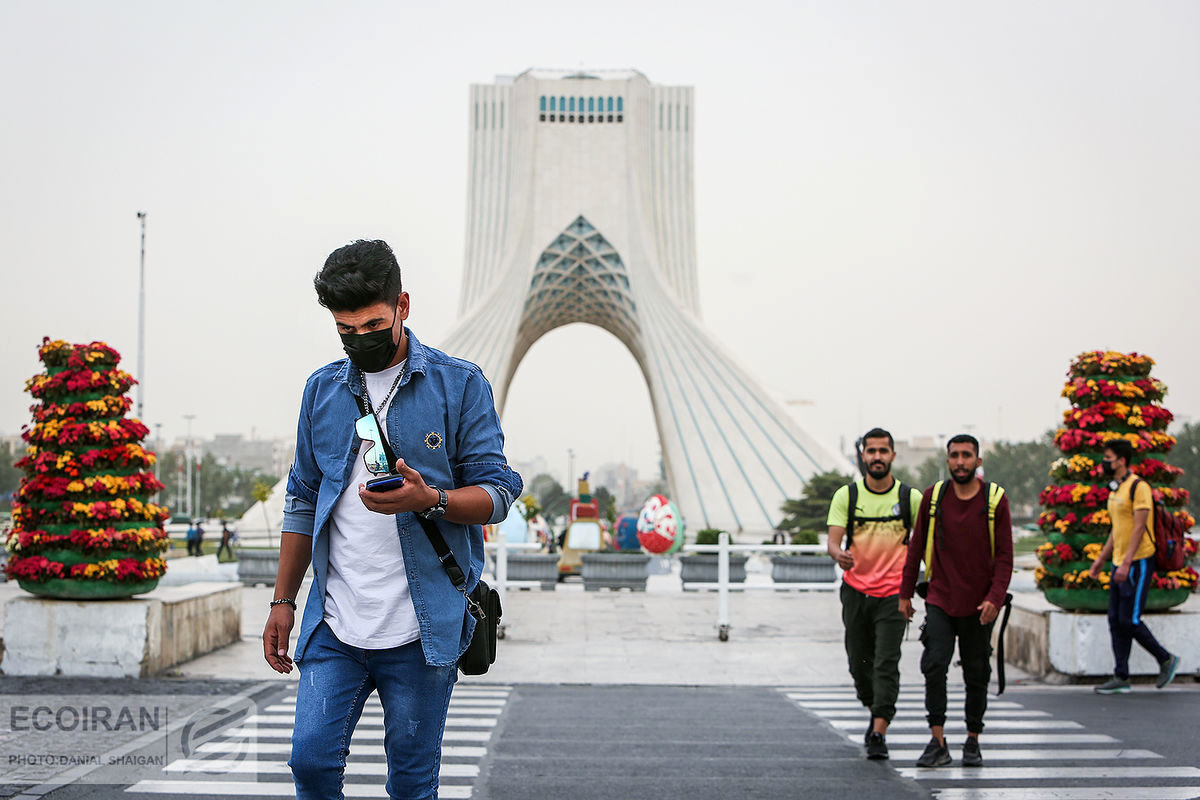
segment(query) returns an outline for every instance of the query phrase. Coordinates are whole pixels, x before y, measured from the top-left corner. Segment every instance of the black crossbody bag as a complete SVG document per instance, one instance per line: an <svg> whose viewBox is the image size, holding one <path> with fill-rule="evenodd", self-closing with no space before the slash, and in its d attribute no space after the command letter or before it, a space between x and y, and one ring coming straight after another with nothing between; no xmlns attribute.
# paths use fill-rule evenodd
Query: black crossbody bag
<svg viewBox="0 0 1200 800"><path fill-rule="evenodd" d="M497 633L502 611L499 593L481 578L470 592L466 591L466 576L446 543L435 522L413 513L432 545L442 565L455 588L464 595L468 613L475 618L476 623L472 639L458 663L459 670L466 675L484 675L495 661L497 652ZM382 441L374 444L382 448L390 466L394 468L397 459L383 433L384 429L376 416L376 423L381 433ZM368 407L364 398L356 394L356 400L363 415L374 414Z"/></svg>

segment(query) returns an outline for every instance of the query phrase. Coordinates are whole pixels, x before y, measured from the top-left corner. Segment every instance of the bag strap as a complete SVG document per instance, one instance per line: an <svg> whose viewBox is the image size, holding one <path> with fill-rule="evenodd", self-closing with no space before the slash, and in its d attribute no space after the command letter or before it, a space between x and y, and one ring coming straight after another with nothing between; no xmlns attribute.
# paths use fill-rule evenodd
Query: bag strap
<svg viewBox="0 0 1200 800"><path fill-rule="evenodd" d="M846 536L843 548L847 548L853 543L853 534L856 521L856 509L858 494L857 480L848 485Z"/></svg>
<svg viewBox="0 0 1200 800"><path fill-rule="evenodd" d="M998 638L997 655L997 675L998 687L997 696L1002 695L1006 687L1005 664L1005 634L1011 611L1013 597L1012 593L1006 593Z"/></svg>
<svg viewBox="0 0 1200 800"><path fill-rule="evenodd" d="M904 545L908 543L909 537L913 522L911 503L911 498L912 488L903 482L899 482L899 503L901 520L905 529Z"/></svg>
<svg viewBox="0 0 1200 800"><path fill-rule="evenodd" d="M1156 508L1156 502L1153 496L1153 492L1151 489L1151 507L1148 514L1146 528L1146 532L1149 536L1152 543L1157 549L1156 531L1152 530L1151 522L1155 514ZM1131 472L1133 479L1130 487L1129 496L1131 511L1132 516L1133 506L1138 485L1143 482L1137 475Z"/></svg>
<svg viewBox="0 0 1200 800"><path fill-rule="evenodd" d="M452 552L434 522L414 513L413 517L417 520L432 545L439 560L455 588L466 597L471 613L478 618L484 611L466 591L466 575L458 564ZM374 444L381 447L390 464L394 466L396 462L395 454L387 440L377 416L367 405L365 398L359 395L355 395L356 402L363 415L370 414L375 417L383 441Z"/></svg>
<svg viewBox="0 0 1200 800"><path fill-rule="evenodd" d="M932 576L934 545L935 536L939 520L941 502L948 487L947 481L939 480L934 484L931 496L931 503L928 518L928 526L925 547L925 581L928 582Z"/></svg>

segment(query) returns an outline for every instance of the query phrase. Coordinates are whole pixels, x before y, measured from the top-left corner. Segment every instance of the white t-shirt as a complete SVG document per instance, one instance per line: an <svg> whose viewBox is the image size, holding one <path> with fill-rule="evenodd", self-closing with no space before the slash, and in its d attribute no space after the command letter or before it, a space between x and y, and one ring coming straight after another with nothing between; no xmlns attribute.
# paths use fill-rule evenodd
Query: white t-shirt
<svg viewBox="0 0 1200 800"><path fill-rule="evenodd" d="M364 506L358 494L358 485L373 477L367 470L359 448L349 480L331 515L329 561L325 595L324 619L338 639L346 644L367 649L386 649L416 641L419 637L419 628L408 585L403 554L394 516L372 512ZM367 391L382 426L386 427L386 409L375 406L382 401L407 362L402 363L381 372L365 374Z"/></svg>

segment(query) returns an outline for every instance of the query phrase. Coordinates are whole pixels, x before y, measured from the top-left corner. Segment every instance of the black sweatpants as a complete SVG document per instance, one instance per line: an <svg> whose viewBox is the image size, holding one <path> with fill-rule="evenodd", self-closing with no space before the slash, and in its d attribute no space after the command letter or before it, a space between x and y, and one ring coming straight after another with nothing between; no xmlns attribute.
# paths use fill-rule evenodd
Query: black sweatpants
<svg viewBox="0 0 1200 800"><path fill-rule="evenodd" d="M994 622L981 626L978 613L965 617L952 617L939 607L927 603L925 620L920 639L924 647L920 667L925 677L925 701L928 725L933 726L944 726L947 712L947 677L957 641L965 686L965 721L968 732L981 733L984 727L983 718L987 705L987 690L990 679L991 634Z"/></svg>
<svg viewBox="0 0 1200 800"><path fill-rule="evenodd" d="M872 716L882 718L890 723L894 716L900 681L899 666L901 646L907 622L898 607L898 594L880 598L870 596L856 590L843 582L841 589L842 615L845 631L845 644L850 672L854 682L858 699L871 710Z"/></svg>

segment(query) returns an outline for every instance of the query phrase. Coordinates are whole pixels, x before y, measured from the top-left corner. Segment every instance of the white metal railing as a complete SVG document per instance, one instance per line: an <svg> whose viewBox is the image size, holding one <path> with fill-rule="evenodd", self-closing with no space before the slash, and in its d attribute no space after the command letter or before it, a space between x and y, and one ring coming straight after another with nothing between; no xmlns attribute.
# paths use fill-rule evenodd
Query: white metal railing
<svg viewBox="0 0 1200 800"><path fill-rule="evenodd" d="M810 555L827 554L829 550L823 545L747 545L731 544L728 532L721 532L717 545L688 545L681 549L685 552L718 554L718 579L715 585L708 583L685 583L683 588L716 590L718 599L716 627L720 641L727 641L730 629L728 596L731 586L729 579L729 555L734 552L757 553L781 553ZM835 563L836 580L832 582L812 583L777 583L748 585L740 583L737 588L740 592L749 589L831 591L840 587L841 570Z"/></svg>
<svg viewBox="0 0 1200 800"><path fill-rule="evenodd" d="M541 586L539 581L509 581L507 577L507 563L509 551L539 551L544 546L536 542L507 542L506 535L498 530L495 540L485 542L485 553L490 551L495 553L495 561L493 573L495 589L499 595L502 609L506 608L506 592L508 588L529 588ZM504 638L505 627L503 617L498 629L499 638Z"/></svg>

